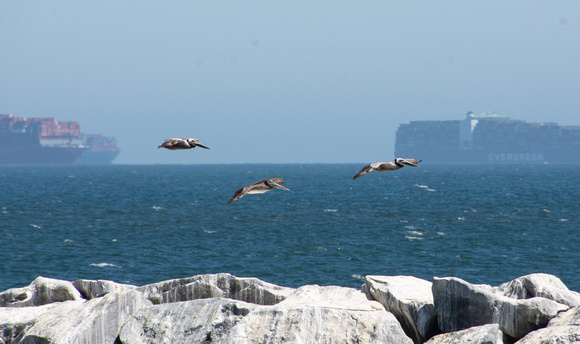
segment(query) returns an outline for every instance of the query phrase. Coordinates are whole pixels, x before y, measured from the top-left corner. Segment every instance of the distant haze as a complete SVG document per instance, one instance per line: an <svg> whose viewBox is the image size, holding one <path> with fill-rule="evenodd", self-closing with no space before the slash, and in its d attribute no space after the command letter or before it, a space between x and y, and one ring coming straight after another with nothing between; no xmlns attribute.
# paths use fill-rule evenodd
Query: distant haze
<svg viewBox="0 0 580 344"><path fill-rule="evenodd" d="M393 158L397 125L414 120L438 120L463 119L466 112L492 111L530 122L556 122L562 125L580 125L580 1L367 1L363 2L325 1L94 1L3 1L0 6L0 113L79 121L83 132L115 136L122 151L115 163L129 164L174 163L329 163L386 161ZM194 137L212 150L168 151L156 147L169 137Z"/></svg>

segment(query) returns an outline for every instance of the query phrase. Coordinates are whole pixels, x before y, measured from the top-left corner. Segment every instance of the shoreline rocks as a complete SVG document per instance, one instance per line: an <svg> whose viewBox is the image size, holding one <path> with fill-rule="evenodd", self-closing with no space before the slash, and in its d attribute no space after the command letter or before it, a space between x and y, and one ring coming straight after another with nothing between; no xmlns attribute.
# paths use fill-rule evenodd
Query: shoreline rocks
<svg viewBox="0 0 580 344"><path fill-rule="evenodd" d="M275 285L253 278L244 278L222 273L170 280L141 286L126 285L104 280L79 280L71 282L41 277L36 278L29 286L9 289L0 293L0 343L242 343L427 343L431 344L454 343L580 343L580 294L570 290L555 276L544 274L526 275L498 286L472 284L455 277L436 277L428 281L409 276L367 276L360 290L345 287L309 285L294 289Z"/></svg>
<svg viewBox="0 0 580 344"><path fill-rule="evenodd" d="M433 299L433 294L431 293L432 283L415 277L407 276L366 276L365 283L361 288L369 299L378 301L390 312L397 318L406 334L416 343L423 343L427 339L439 333L436 314Z"/></svg>

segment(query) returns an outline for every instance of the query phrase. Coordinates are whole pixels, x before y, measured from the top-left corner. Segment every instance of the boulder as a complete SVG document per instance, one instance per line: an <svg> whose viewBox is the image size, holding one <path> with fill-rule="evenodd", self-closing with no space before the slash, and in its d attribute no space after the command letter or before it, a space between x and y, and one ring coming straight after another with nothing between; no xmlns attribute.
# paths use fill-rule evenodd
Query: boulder
<svg viewBox="0 0 580 344"><path fill-rule="evenodd" d="M162 343L166 342L215 343L279 343L283 342L296 343L370 343L374 342L387 343L412 343L392 314L386 312L382 306L376 302L367 300L364 294L353 288L305 286L288 295L287 299L274 305L258 305L237 300L221 298L201 299L176 303L159 304L140 309L124 324L116 343Z"/></svg>
<svg viewBox="0 0 580 344"><path fill-rule="evenodd" d="M15 343L19 341L23 331L34 324L39 317L52 308L60 305L60 303L54 303L36 307L0 307L0 343Z"/></svg>
<svg viewBox="0 0 580 344"><path fill-rule="evenodd" d="M214 274L166 281L139 287L102 280L79 280L70 282L39 277L27 287L10 289L0 294L0 323L0 343L151 343L174 342L249 343L257 342L394 343L418 343L429 338L437 328L447 333L432 336L428 343L512 343L520 338L520 343L580 343L580 306L569 309L577 293L570 291L554 276L542 274L524 276L495 288L488 285L473 285L454 277L434 278L433 283L409 276L367 276L361 291L351 288L309 285L296 289L281 287L252 278L240 278L227 274Z"/></svg>
<svg viewBox="0 0 580 344"><path fill-rule="evenodd" d="M305 305L338 309L364 311L371 311L384 310L381 304L375 301L368 300L365 294L356 289L347 287L333 286L307 285L294 290L281 304L283 306L300 306Z"/></svg>
<svg viewBox="0 0 580 344"><path fill-rule="evenodd" d="M488 285L472 285L458 278L449 277L445 278L434 277L433 292L435 308L438 315L439 328L444 332L452 332L487 324L498 324L503 333L516 339L523 337L529 332L544 326L555 316L570 307L545 298L537 298L519 300L510 298Z"/></svg>
<svg viewBox="0 0 580 344"><path fill-rule="evenodd" d="M170 280L143 286L136 289L142 292L155 304L186 301L205 298L229 298L256 304L265 305L272 305L284 300L287 295L291 293L294 289L279 286L262 281L256 278L242 278L236 277L228 273L200 275L187 278Z"/></svg>
<svg viewBox="0 0 580 344"><path fill-rule="evenodd" d="M551 319L555 317L558 313L570 308L567 306L548 299L537 297L529 299L519 300L515 300L502 296L498 298L499 318L499 325L501 330L512 338L519 339L523 337L530 332L546 326Z"/></svg>
<svg viewBox="0 0 580 344"><path fill-rule="evenodd" d="M273 306L259 306L238 322L224 338L223 343L382 343L412 343L411 339L407 337L395 317L376 302L367 300L364 294L354 289L333 286L323 287L313 285L299 288L285 300Z"/></svg>
<svg viewBox="0 0 580 344"><path fill-rule="evenodd" d="M79 300L83 299L81 295L71 282L60 280L41 277L37 277L29 286L21 288L13 288L0 293L0 306L5 307L21 307L38 306L48 304L55 302L59 302L71 300Z"/></svg>
<svg viewBox="0 0 580 344"><path fill-rule="evenodd" d="M563 344L580 343L580 307L576 307L565 312L559 314L548 323L547 327L531 332L521 339L515 344L533 344L537 343L556 344Z"/></svg>
<svg viewBox="0 0 580 344"><path fill-rule="evenodd" d="M506 296L517 299L526 299L534 297L543 297L571 307L576 307L580 306L580 293L569 290L561 280L555 276L541 273L537 273L520 277L504 284L500 285L498 289Z"/></svg>
<svg viewBox="0 0 580 344"><path fill-rule="evenodd" d="M241 301L221 298L212 298L174 303L159 304L140 309L125 323L120 332L116 343L120 344L165 343L227 343L224 338L235 325L245 316L259 306Z"/></svg>
<svg viewBox="0 0 580 344"><path fill-rule="evenodd" d="M412 338L415 343L422 343L433 336L439 333L432 291L432 283L425 280L410 276L369 276L365 277L365 283L361 288L370 300L375 300L381 303L387 311L392 313L402 325L403 329L408 336Z"/></svg>
<svg viewBox="0 0 580 344"><path fill-rule="evenodd" d="M494 290L491 286L485 285L472 285L458 278L453 277L439 278L434 276L432 287L435 309L438 316L438 324L441 331L446 333L467 329L471 327L489 324L498 323L499 316L497 307L495 305L496 295Z"/></svg>
<svg viewBox="0 0 580 344"><path fill-rule="evenodd" d="M56 344L75 343L113 343L125 321L136 311L152 304L141 294L131 289L124 292L110 293L101 298L95 298L89 301L79 300L62 302L49 309L36 319L32 325L24 329L19 335L21 343L52 343Z"/></svg>
<svg viewBox="0 0 580 344"><path fill-rule="evenodd" d="M106 280L86 280L82 279L80 280L76 280L72 282L73 286L81 293L82 297L88 300L98 297L101 297L111 292L122 291L129 289L136 289L137 287L132 285L120 284L112 281Z"/></svg>
<svg viewBox="0 0 580 344"><path fill-rule="evenodd" d="M499 328L499 324L489 324L487 325L478 326L459 331L436 335L426 342L426 344L462 344L466 343L475 344L504 344L504 334ZM505 343L509 343L510 341L507 337Z"/></svg>

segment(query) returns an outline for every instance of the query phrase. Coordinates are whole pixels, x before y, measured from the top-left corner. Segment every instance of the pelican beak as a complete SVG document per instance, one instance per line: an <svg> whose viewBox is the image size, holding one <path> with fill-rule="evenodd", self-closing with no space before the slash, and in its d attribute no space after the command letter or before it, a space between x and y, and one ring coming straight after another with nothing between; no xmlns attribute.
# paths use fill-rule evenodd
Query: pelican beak
<svg viewBox="0 0 580 344"><path fill-rule="evenodd" d="M201 147L199 148L209 149L210 149L210 148L201 144L197 143L196 142L196 146Z"/></svg>
<svg viewBox="0 0 580 344"><path fill-rule="evenodd" d="M405 165L415 167L419 167L419 165L417 164L412 163L406 160L401 160L400 162Z"/></svg>
<svg viewBox="0 0 580 344"><path fill-rule="evenodd" d="M277 183L273 182L270 183L275 187L286 191L290 191L290 190L284 187Z"/></svg>

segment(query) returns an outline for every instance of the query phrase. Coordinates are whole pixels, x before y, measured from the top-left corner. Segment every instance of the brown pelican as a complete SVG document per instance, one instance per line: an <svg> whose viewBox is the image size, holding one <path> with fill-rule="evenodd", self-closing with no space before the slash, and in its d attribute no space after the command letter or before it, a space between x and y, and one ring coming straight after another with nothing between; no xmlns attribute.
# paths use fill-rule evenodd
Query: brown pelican
<svg viewBox="0 0 580 344"><path fill-rule="evenodd" d="M288 191L290 190L280 185L286 182L281 178L270 178L272 179L267 179L257 182L253 184L239 189L235 192L233 196L226 204L226 205L243 197L244 195L249 194L265 193L266 192L275 189L273 188L277 188Z"/></svg>
<svg viewBox="0 0 580 344"><path fill-rule="evenodd" d="M353 177L353 180L374 170L381 172L388 171L393 171L402 168L406 165L408 166L419 167L418 163L423 160L418 161L414 159L405 159L397 158L392 161L386 162L378 162L367 165L362 168L362 170Z"/></svg>
<svg viewBox="0 0 580 344"><path fill-rule="evenodd" d="M171 139L166 139L164 143L158 146L158 148L165 148L171 150L192 149L196 147L200 147L206 149L210 149L210 148L199 143L199 140L194 138L169 138Z"/></svg>

